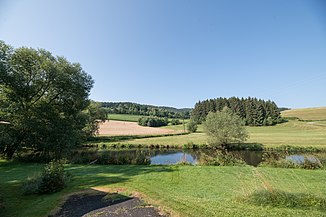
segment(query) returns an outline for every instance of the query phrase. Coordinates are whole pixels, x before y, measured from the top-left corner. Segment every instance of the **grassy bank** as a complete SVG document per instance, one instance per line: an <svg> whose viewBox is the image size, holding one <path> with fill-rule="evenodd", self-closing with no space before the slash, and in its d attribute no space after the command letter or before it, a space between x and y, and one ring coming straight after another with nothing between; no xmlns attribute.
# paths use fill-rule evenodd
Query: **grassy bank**
<svg viewBox="0 0 326 217"><path fill-rule="evenodd" d="M324 185L326 178L325 170L318 170L314 171L308 170L294 169L240 167L180 166L97 166L69 165L68 170L73 176L72 180L64 191L50 195L32 196L21 196L20 185L28 176L32 176L39 172L42 166L38 164L15 164L2 161L0 165L0 188L1 196L4 200L5 209L0 209L0 216L34 216L45 216L60 203L64 196L72 192L87 189L91 187L105 186L110 188L121 187L129 191L136 191L145 194L145 199L166 210L181 216L325 216L325 210L311 206L305 207L278 206L252 203L251 195L266 190L287 192L293 194L305 193L317 198L325 198L326 192Z"/></svg>

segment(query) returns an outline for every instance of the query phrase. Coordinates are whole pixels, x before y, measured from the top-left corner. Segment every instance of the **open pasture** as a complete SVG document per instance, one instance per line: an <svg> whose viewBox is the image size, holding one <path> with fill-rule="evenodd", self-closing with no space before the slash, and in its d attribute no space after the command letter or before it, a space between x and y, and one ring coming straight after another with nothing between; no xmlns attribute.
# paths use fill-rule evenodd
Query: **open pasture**
<svg viewBox="0 0 326 217"><path fill-rule="evenodd" d="M301 146L305 146L326 147L326 125L320 125L312 124L308 122L296 121L289 121L289 122L281 124L275 126L257 127L247 127L250 136L247 142L254 143L260 143L267 146L278 146L282 145ZM129 144L137 144L148 145L152 144L167 145L176 145L181 146L188 143L192 143L200 145L207 143L206 134L204 133L201 125L199 125L198 132L186 135L179 135L167 137L144 138L138 139L133 139L123 142ZM182 131L182 126L178 125L179 131ZM169 127L160 127L163 129L169 129Z"/></svg>

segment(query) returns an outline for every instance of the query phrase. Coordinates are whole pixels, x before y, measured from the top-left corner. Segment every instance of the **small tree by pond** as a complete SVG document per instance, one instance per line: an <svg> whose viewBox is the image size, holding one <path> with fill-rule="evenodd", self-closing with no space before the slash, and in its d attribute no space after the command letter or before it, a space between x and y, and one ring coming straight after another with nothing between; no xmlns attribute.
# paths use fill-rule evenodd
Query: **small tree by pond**
<svg viewBox="0 0 326 217"><path fill-rule="evenodd" d="M187 125L187 130L192 133L196 132L197 130L197 123L192 119L191 118Z"/></svg>
<svg viewBox="0 0 326 217"><path fill-rule="evenodd" d="M224 147L231 143L235 143L244 142L248 138L248 134L245 127L244 128L244 123L242 119L227 108L226 108L219 112L210 112L207 116L206 120L203 125L205 131L208 136L208 143L213 146L220 146Z"/></svg>

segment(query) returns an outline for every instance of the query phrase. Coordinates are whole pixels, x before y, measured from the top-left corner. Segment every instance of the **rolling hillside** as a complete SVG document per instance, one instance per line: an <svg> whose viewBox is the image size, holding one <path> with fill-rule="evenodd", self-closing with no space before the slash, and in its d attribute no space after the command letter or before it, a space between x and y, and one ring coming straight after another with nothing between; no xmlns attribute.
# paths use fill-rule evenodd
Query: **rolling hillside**
<svg viewBox="0 0 326 217"><path fill-rule="evenodd" d="M295 109L283 111L282 110L281 115L284 117L296 117L302 120L326 120L326 107L320 107L316 108L309 108L299 109Z"/></svg>

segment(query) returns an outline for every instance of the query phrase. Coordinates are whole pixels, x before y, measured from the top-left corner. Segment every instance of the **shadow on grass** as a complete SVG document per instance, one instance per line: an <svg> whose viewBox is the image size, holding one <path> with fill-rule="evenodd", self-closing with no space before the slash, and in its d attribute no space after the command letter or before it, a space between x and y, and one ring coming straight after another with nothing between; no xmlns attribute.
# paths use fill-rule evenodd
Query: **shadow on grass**
<svg viewBox="0 0 326 217"><path fill-rule="evenodd" d="M45 164L25 163L0 162L0 197L2 201L0 199L0 216L45 216L62 201L65 195L98 186L104 186L121 183L122 184L134 178L138 175L150 173L168 173L174 170L170 168L162 166L138 166L134 165L122 166L116 165L112 166L90 165L67 165L66 169L72 176L71 180L66 188L59 192L45 195L30 195L26 196L22 195L22 183L26 181L28 177L32 177L41 172Z"/></svg>
<svg viewBox="0 0 326 217"><path fill-rule="evenodd" d="M132 198L127 196L116 193L107 193L100 191L95 190L91 189L86 191L78 193L72 194L68 196L64 203L60 206L59 210L53 215L48 215L51 217L67 216L72 217L79 217L92 211L98 209L116 204L132 199Z"/></svg>
<svg viewBox="0 0 326 217"><path fill-rule="evenodd" d="M95 165L89 166L91 165L72 165L67 168L67 171L73 175L73 178L71 184L72 186L83 189L97 186L113 184L122 183L127 181L138 175L142 175L148 173L166 173L174 171L171 167L159 166L154 166L132 165L125 166L115 165L105 166Z"/></svg>

